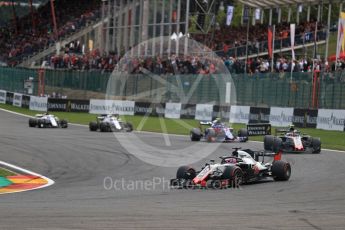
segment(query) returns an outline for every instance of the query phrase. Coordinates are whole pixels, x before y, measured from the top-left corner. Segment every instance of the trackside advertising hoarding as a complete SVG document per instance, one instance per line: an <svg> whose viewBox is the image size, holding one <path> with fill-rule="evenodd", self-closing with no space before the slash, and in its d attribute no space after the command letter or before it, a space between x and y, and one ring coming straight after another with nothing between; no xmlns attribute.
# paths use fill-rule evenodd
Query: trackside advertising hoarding
<svg viewBox="0 0 345 230"><path fill-rule="evenodd" d="M297 127L299 127L316 128L317 122L318 110L316 109L294 109L294 111L293 124Z"/></svg>
<svg viewBox="0 0 345 230"><path fill-rule="evenodd" d="M211 104L197 104L196 106L195 119L197 120L206 121L210 121L212 120L213 112L213 105Z"/></svg>
<svg viewBox="0 0 345 230"><path fill-rule="evenodd" d="M134 115L134 111L135 103L134 101L130 101L112 100L108 100L90 99L89 113L94 114L109 114L130 115Z"/></svg>
<svg viewBox="0 0 345 230"><path fill-rule="evenodd" d="M196 106L195 104L182 104L181 109L181 118L186 119L193 119L195 118Z"/></svg>
<svg viewBox="0 0 345 230"><path fill-rule="evenodd" d="M270 108L258 107L250 107L249 123L269 123L270 112Z"/></svg>
<svg viewBox="0 0 345 230"><path fill-rule="evenodd" d="M26 95L22 95L22 108L27 108L28 109L30 105L30 96Z"/></svg>
<svg viewBox="0 0 345 230"><path fill-rule="evenodd" d="M134 113L136 115L149 115L153 114L154 107L153 104L145 102L135 102L135 106Z"/></svg>
<svg viewBox="0 0 345 230"><path fill-rule="evenodd" d="M71 112L89 112L89 100L80 100L70 99L52 98L48 98L48 111L52 111Z"/></svg>
<svg viewBox="0 0 345 230"><path fill-rule="evenodd" d="M181 103L166 103L165 108L165 117L168 118L179 119L181 114Z"/></svg>
<svg viewBox="0 0 345 230"><path fill-rule="evenodd" d="M67 111L76 112L89 112L89 100L79 100L73 99L68 101Z"/></svg>
<svg viewBox="0 0 345 230"><path fill-rule="evenodd" d="M16 93L14 93L13 100L13 106L20 107L22 107L22 94Z"/></svg>
<svg viewBox="0 0 345 230"><path fill-rule="evenodd" d="M220 118L225 120L229 120L230 114L230 106L224 106L214 105L213 107L213 111L212 120L217 119L215 118Z"/></svg>
<svg viewBox="0 0 345 230"><path fill-rule="evenodd" d="M265 123L254 123L252 124L248 124L247 127L248 134L249 136L266 135L271 135L271 124Z"/></svg>
<svg viewBox="0 0 345 230"><path fill-rule="evenodd" d="M6 91L2 90L0 90L0 102L1 104L5 104L6 102Z"/></svg>
<svg viewBox="0 0 345 230"><path fill-rule="evenodd" d="M13 105L13 101L14 93L12 92L7 92L6 95L6 104Z"/></svg>
<svg viewBox="0 0 345 230"><path fill-rule="evenodd" d="M58 111L65 112L67 111L67 107L68 101L64 99L54 98L48 98L48 111Z"/></svg>
<svg viewBox="0 0 345 230"><path fill-rule="evenodd" d="M76 112L88 112L92 114L105 114L134 115L157 116L164 116L167 118L173 118L177 119L181 118L211 121L216 117L225 118L229 115L229 123L237 123L248 124L250 135L255 135L268 133L270 125L278 127L286 127L293 124L297 127L302 127L341 131L345 131L345 110L321 109L308 109L275 107L261 107L239 106L221 106L209 104L154 103L114 100L101 100L97 99L85 100L54 98L40 97L11 92L0 90L0 104L6 104L38 111L53 111Z"/></svg>
<svg viewBox="0 0 345 230"><path fill-rule="evenodd" d="M46 97L40 97L34 96L30 96L30 103L29 108L30 110L43 111L47 111L48 105L48 98Z"/></svg>
<svg viewBox="0 0 345 230"><path fill-rule="evenodd" d="M270 113L270 123L272 126L281 127L286 127L290 125L292 125L293 120L293 116L294 108L273 107L272 108L271 106Z"/></svg>
<svg viewBox="0 0 345 230"><path fill-rule="evenodd" d="M230 111L230 117L229 122L232 123L238 123L247 124L249 120L250 108L249 106L231 106Z"/></svg>
<svg viewBox="0 0 345 230"><path fill-rule="evenodd" d="M324 109L320 109L318 110L317 123L317 129L332 130L344 131L345 117L345 110L338 110Z"/></svg>

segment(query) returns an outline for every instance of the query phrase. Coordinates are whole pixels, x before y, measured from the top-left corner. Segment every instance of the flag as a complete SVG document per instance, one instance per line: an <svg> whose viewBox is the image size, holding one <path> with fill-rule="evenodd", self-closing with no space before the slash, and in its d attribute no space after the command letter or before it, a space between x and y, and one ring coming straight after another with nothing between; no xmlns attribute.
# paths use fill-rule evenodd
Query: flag
<svg viewBox="0 0 345 230"><path fill-rule="evenodd" d="M272 47L273 35L272 28L270 25L268 28L268 53L270 58L272 58Z"/></svg>
<svg viewBox="0 0 345 230"><path fill-rule="evenodd" d="M227 14L226 25L229 26L231 25L232 20L233 16L234 6L227 6Z"/></svg>
<svg viewBox="0 0 345 230"><path fill-rule="evenodd" d="M248 22L249 18L249 8L246 6L244 6L243 15L243 22L246 22L244 23Z"/></svg>
<svg viewBox="0 0 345 230"><path fill-rule="evenodd" d="M290 34L291 46L292 56L292 60L295 60L295 53L294 49L295 35L295 24L290 24Z"/></svg>
<svg viewBox="0 0 345 230"><path fill-rule="evenodd" d="M345 38L344 34L345 30L345 12L341 12L340 14L338 26L337 46L336 53L336 59L338 59L341 52L341 51L345 51Z"/></svg>
<svg viewBox="0 0 345 230"><path fill-rule="evenodd" d="M261 12L262 11L258 8L256 9L255 10L255 20L260 20Z"/></svg>

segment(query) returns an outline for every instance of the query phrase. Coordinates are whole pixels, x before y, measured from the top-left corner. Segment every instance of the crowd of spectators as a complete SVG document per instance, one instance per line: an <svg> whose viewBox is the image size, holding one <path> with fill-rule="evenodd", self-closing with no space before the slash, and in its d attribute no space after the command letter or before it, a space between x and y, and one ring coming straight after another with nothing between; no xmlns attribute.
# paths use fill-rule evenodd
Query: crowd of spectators
<svg viewBox="0 0 345 230"><path fill-rule="evenodd" d="M213 36L211 33L206 35L201 34L197 34L193 36L194 39L201 42L208 41L212 41L209 47L216 51L219 56L244 56L246 53L247 31L246 24L238 27L230 26L221 27L217 26ZM326 30L322 24L312 21L308 22L303 22L296 26L295 37L295 44L300 45L312 42L316 40L324 40L326 37ZM268 48L268 30L267 25L257 24L257 25L249 27L248 40L248 55L263 52L267 52ZM275 42L274 46L278 48L290 47L290 24L283 22L275 26ZM317 29L316 37L315 34L315 29Z"/></svg>
<svg viewBox="0 0 345 230"><path fill-rule="evenodd" d="M222 57L222 64L217 61L193 56L181 57L174 55L167 57L153 57L132 59L128 67L131 73L141 73L146 70L156 74L201 74L218 73L223 71L220 66L225 66L232 73L247 73L251 74L271 72L310 72L318 68L327 71L338 69L345 69L345 62L341 60L337 63L330 64L326 61L314 60L303 58L292 61L284 57L276 58L273 63L267 58L251 58L246 61L237 57L245 56L247 38L246 25L237 27L231 26L217 27L213 35L194 35L193 38L202 42L206 40L212 41L210 48L216 51L218 55ZM13 23L0 28L0 62L7 62L9 66L14 66L20 62L23 57L30 55L54 44L57 38L53 32L50 3L49 3L34 11L35 31L33 27L31 14L17 20L16 28ZM54 69L66 69L84 71L100 71L111 72L119 61L121 57L117 53L102 54L96 49L89 52L78 40L69 44L58 54L46 57L47 66ZM55 0L55 7L59 38L70 35L89 23L100 18L100 7L101 1L93 0L84 5L81 1ZM297 25L295 40L296 45L325 39L326 31L321 24L311 21ZM258 24L249 28L248 55L259 52L267 52L267 25ZM284 22L276 25L275 40L275 47L290 47L290 24ZM316 27L318 31L315 38Z"/></svg>
<svg viewBox="0 0 345 230"><path fill-rule="evenodd" d="M136 57L124 58L120 64L121 68L125 67L126 71L134 74L139 73L143 73L147 71L160 75L161 74L201 74L216 73L225 69L223 62L219 59L215 59L193 56L189 56L183 57L172 54L170 57L142 57L138 58ZM58 55L54 55L46 59L46 67L56 69L63 69L85 71L93 71L100 70L104 72L112 72L119 61L121 57L115 53L111 53L107 55L101 55L98 49L86 53L81 51L80 48L79 42L73 45L69 45ZM224 67L221 70L220 66Z"/></svg>
<svg viewBox="0 0 345 230"><path fill-rule="evenodd" d="M147 71L156 74L211 74L224 73L225 69L232 73L241 74L247 71L248 74L253 75L259 73L275 72L279 73L288 72L303 72L322 71L333 71L336 69L341 70L345 70L345 59L340 59L337 64L326 60L320 60L303 57L293 61L285 57L277 57L272 61L266 57L249 58L247 62L242 58L238 58L225 56L218 58L203 57L199 55L189 56L188 55L183 57L172 54L173 55L161 57L159 56L154 57L126 58L120 64L121 68L126 62L126 71L133 73L143 73ZM78 40L67 45L62 49L60 54L51 56L46 58L46 67L54 69L62 69L84 71L95 71L112 72L122 57L114 53L109 53L108 55L102 54L96 49L90 52L85 52L85 47Z"/></svg>
<svg viewBox="0 0 345 230"><path fill-rule="evenodd" d="M96 49L91 52L84 54L72 52L65 52L59 55L55 54L46 58L46 68L59 69L73 70L84 71L95 71L112 72L115 66L119 59L118 55L111 53L107 55L101 55L98 49Z"/></svg>
<svg viewBox="0 0 345 230"><path fill-rule="evenodd" d="M76 1L60 0L54 2L57 26L57 37L54 33L54 27L52 21L50 4L49 2L41 7L34 11L34 23L33 23L31 13L21 18L16 20L16 23L11 23L6 26L0 28L0 62L5 62L10 66L15 66L25 57L40 51L54 44L58 38L64 37L76 31L100 17L100 7L101 1L94 0L90 1L86 4L81 1Z"/></svg>

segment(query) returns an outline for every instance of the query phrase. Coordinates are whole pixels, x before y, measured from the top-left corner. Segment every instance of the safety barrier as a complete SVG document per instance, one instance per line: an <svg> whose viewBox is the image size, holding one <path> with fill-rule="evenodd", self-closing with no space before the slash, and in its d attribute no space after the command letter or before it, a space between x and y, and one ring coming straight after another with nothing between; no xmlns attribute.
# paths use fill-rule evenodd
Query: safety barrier
<svg viewBox="0 0 345 230"><path fill-rule="evenodd" d="M54 98L31 96L0 90L0 103L4 104L8 104L19 107L28 108L31 110L42 111L84 112L95 114L103 114L138 115L161 116L168 118L186 118L207 121L214 120L217 116L232 123L255 124L270 124L277 127L285 127L293 124L297 127L305 127L332 130L345 131L345 110L321 109L301 109L289 107L267 107L245 106L219 106L208 104L191 104L173 103L169 102L165 103L151 103L120 100L101 100L97 99L83 100Z"/></svg>
<svg viewBox="0 0 345 230"><path fill-rule="evenodd" d="M282 107L304 108L345 109L345 71L340 72L322 73L318 73L316 77L311 73L306 73L300 72L291 74L289 73L257 73L253 75L235 74L231 75L233 83L236 89L236 104L243 105L265 107L271 107L275 106ZM186 95L198 78L198 75L175 75L160 75L159 78L167 84L164 84L147 75L132 75L128 76L120 95L121 99L148 102L156 101L157 95L153 93L163 89L166 93L162 95L159 102L179 102L182 94ZM105 98L108 83L111 73L74 71L45 70L45 84L46 94L59 93L75 99ZM37 96L38 88L38 71L30 69L6 68L0 68L0 89L22 93L28 93L25 84L31 76L32 82L33 94ZM193 104L201 104L213 101L216 105L222 105L221 95L220 91L225 92L224 88L227 83L218 75L203 75L201 79L190 98L188 103ZM174 92L168 87L175 86L180 87L179 93Z"/></svg>

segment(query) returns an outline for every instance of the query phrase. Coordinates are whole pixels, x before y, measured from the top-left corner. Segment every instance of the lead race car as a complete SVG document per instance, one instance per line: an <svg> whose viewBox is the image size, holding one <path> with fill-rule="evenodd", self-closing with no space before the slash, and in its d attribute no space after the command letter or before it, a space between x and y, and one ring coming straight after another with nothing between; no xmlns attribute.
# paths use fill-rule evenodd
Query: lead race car
<svg viewBox="0 0 345 230"><path fill-rule="evenodd" d="M202 167L200 171L196 171L192 166L181 166L177 171L176 178L171 180L170 184L172 188L222 188L237 187L242 184L263 180L268 178L272 178L276 181L288 181L291 175L291 165L287 162L280 159L282 155L280 149L281 143L281 139L275 138L273 145L264 151L253 151L249 149L242 150L239 148L235 148L231 155L220 157L221 161L217 164L212 160L203 167ZM268 157L274 158L270 161L264 161Z"/></svg>
<svg viewBox="0 0 345 230"><path fill-rule="evenodd" d="M133 127L131 123L122 121L117 114L103 114L105 115L101 115L96 118L96 122L93 121L89 123L89 130L91 131L95 131L100 130L100 132L119 132L123 131L125 132L129 132L133 131Z"/></svg>
<svg viewBox="0 0 345 230"><path fill-rule="evenodd" d="M47 113L43 114L36 114L34 118L30 118L29 121L29 127L48 128L66 128L68 127L68 123L67 120L62 119L61 121L57 116Z"/></svg>
<svg viewBox="0 0 345 230"><path fill-rule="evenodd" d="M306 134L302 134L292 126L288 127L290 128L284 128L276 129L276 133L277 137L275 137L271 135L266 135L264 138L264 145L268 148L270 147L269 146L273 144L274 139L277 138L281 139L282 143L282 151L285 153L307 153L305 152L317 154L321 152L321 142L320 138L315 137L311 137L311 136Z"/></svg>
<svg viewBox="0 0 345 230"><path fill-rule="evenodd" d="M191 141L198 141L203 140L209 142L244 142L248 141L248 133L247 129L240 129L236 135L233 128L226 125L217 118L217 119L211 122L206 122L200 121L200 127L198 128L193 128L190 132L190 137ZM202 127L207 126L207 129Z"/></svg>

